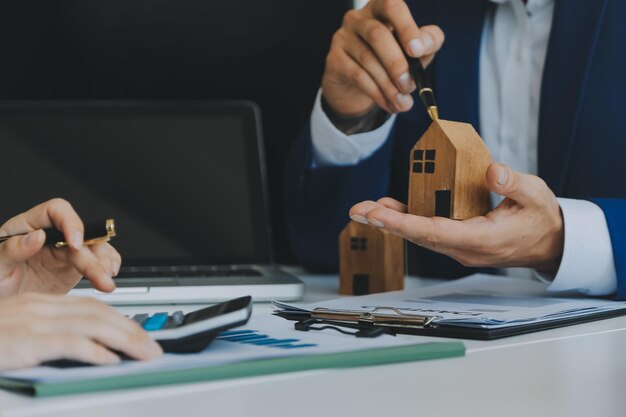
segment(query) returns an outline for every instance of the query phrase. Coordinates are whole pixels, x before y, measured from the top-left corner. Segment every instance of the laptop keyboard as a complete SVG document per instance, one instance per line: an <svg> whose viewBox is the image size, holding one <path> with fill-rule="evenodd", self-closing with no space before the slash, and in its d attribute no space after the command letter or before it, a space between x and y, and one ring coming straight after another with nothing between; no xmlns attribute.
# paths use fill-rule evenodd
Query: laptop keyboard
<svg viewBox="0 0 626 417"><path fill-rule="evenodd" d="M243 276L262 276L262 273L257 270L251 268L235 267L190 266L192 267L123 267L116 278L150 278L167 277L182 278L205 277Z"/></svg>

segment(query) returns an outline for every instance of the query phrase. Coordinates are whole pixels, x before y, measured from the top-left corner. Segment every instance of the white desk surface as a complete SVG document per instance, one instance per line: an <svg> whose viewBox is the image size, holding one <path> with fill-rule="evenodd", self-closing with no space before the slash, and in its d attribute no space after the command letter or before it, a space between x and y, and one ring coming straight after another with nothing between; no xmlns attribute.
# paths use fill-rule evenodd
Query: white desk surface
<svg viewBox="0 0 626 417"><path fill-rule="evenodd" d="M186 416L308 416L466 416L626 416L626 316L607 320L486 342L465 340L467 351L466 357L342 370L321 370L251 378L49 398L36 399L0 390L0 416L87 416L91 417L106 416ZM338 284L336 276L307 276L303 278L307 286L304 302L312 302L336 297ZM122 309L128 313L173 309L169 306L160 308L130 307ZM433 281L409 278L406 287L432 285ZM256 304L254 314L265 314L272 309L269 304ZM185 306L184 310L194 309L199 306Z"/></svg>

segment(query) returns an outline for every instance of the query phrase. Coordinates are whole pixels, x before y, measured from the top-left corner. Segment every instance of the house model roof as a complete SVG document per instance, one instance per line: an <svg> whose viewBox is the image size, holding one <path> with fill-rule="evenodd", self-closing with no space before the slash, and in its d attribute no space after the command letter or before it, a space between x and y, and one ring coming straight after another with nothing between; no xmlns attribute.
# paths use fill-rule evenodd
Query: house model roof
<svg viewBox="0 0 626 417"><path fill-rule="evenodd" d="M433 129L440 129L446 137L450 140L457 150L466 151L477 151L484 152L485 148L483 141L471 124L444 120L439 119L431 124L428 130Z"/></svg>

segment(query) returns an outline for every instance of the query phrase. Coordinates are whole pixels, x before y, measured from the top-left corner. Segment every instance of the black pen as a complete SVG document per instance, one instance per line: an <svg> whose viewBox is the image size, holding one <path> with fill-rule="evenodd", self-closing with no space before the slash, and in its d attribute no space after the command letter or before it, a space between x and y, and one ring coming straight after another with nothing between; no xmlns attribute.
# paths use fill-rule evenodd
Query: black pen
<svg viewBox="0 0 626 417"><path fill-rule="evenodd" d="M107 242L116 236L115 222L114 219L107 219L103 225L102 221L92 223L85 225L84 240L84 245L92 245L98 243ZM51 245L59 249L68 245L62 232L54 228L43 229L46 235L45 245ZM25 232L16 234L0 237L0 243L1 243L13 237L26 235L31 232Z"/></svg>
<svg viewBox="0 0 626 417"><path fill-rule="evenodd" d="M432 120L434 121L439 119L438 110L433 91L426 72L419 58L415 58L408 55L405 51L396 33L394 33L395 37L409 64L409 71L416 84L417 88L418 94Z"/></svg>

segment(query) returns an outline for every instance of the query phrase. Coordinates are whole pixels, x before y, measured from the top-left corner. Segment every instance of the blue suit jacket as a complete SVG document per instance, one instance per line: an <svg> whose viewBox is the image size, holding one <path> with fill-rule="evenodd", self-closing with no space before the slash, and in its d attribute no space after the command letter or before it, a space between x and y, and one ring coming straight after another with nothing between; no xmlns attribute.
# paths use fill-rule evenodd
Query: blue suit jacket
<svg viewBox="0 0 626 417"><path fill-rule="evenodd" d="M538 147L539 174L558 196L592 200L604 210L609 227L618 277L618 298L626 298L626 27L626 2L621 0L556 0L553 22L543 77L541 94ZM314 269L336 270L338 259L337 236L348 221L347 212L354 203L389 195L406 202L409 150L429 125L427 114L417 104L416 109L399 115L390 138L374 155L355 166L311 168L312 147L309 126L305 128L294 144L288 162L285 180L289 232L295 254L303 265ZM438 24L446 34L446 43L429 69L443 119L470 122L480 131L478 110L479 52L484 16L491 3L485 0L408 0L418 24ZM458 276L469 271L445 257L411 247L412 272L432 275Z"/></svg>

